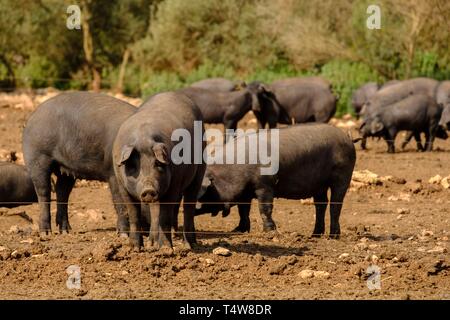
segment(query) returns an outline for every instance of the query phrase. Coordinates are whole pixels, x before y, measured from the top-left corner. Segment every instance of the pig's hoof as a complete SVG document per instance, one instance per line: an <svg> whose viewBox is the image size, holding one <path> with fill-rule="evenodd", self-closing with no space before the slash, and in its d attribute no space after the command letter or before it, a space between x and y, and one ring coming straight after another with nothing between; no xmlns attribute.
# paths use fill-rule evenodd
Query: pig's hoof
<svg viewBox="0 0 450 320"><path fill-rule="evenodd" d="M263 228L263 232L268 232L275 231L276 229L276 228L275 224L268 224L270 225L265 225Z"/></svg>
<svg viewBox="0 0 450 320"><path fill-rule="evenodd" d="M182 232L174 231L173 234L173 238L177 240L182 240L183 238Z"/></svg>
<svg viewBox="0 0 450 320"><path fill-rule="evenodd" d="M46 230L44 231L40 231L40 238L45 239L49 239L52 233L51 230Z"/></svg>
<svg viewBox="0 0 450 320"><path fill-rule="evenodd" d="M142 247L132 246L131 251L137 253L141 252L142 251L141 248Z"/></svg>
<svg viewBox="0 0 450 320"><path fill-rule="evenodd" d="M332 239L336 240L340 238L340 234L331 234L330 233L329 238Z"/></svg>
<svg viewBox="0 0 450 320"><path fill-rule="evenodd" d="M323 233L314 233L309 237L314 238L321 238L323 235Z"/></svg>
<svg viewBox="0 0 450 320"><path fill-rule="evenodd" d="M233 232L237 232L241 233L250 232L250 227L244 226L238 226L231 231Z"/></svg>
<svg viewBox="0 0 450 320"><path fill-rule="evenodd" d="M136 248L141 249L139 248L143 247L143 240L142 238L138 239L140 238L134 238L130 237L129 239L130 241L130 245L132 248Z"/></svg>

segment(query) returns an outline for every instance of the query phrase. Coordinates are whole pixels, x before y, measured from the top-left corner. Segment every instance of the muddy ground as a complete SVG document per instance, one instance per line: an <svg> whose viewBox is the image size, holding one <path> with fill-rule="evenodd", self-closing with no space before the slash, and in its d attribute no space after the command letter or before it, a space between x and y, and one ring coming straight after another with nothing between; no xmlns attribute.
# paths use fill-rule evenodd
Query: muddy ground
<svg viewBox="0 0 450 320"><path fill-rule="evenodd" d="M251 208L251 232L247 234L234 234L229 232L238 224L238 214L234 208L228 218L205 216L195 218L200 246L191 252L185 251L179 240L175 240L175 254L171 256L148 247L142 252L132 252L124 239L118 237L115 232L115 216L107 185L100 183L78 184L70 199L70 221L73 231L68 235L53 234L49 239L40 239L37 232L38 204L10 209L0 209L0 299L309 299L450 299L450 256L449 252L450 220L450 191L439 184L430 184L427 180L438 174L444 177L450 175L450 141L437 140L433 153L417 153L412 142L403 153L387 154L385 142L372 140L367 151L361 151L358 144L356 170L370 170L381 177L394 176L369 185L357 184L347 194L341 217L342 237L338 240L309 238L314 226L314 207L307 201L275 200L274 219L278 226L278 232L262 233L261 220L255 204ZM21 132L31 108L0 106L0 149L21 152ZM67 268L73 265L79 266L81 273L81 289L67 289ZM369 275L367 270L372 264L380 269L380 289L376 289L377 274ZM231 256L217 256L212 251L217 247L223 247L231 252ZM243 125L254 125L248 116ZM55 209L52 205L52 216L54 220ZM369 290L367 280L373 285Z"/></svg>

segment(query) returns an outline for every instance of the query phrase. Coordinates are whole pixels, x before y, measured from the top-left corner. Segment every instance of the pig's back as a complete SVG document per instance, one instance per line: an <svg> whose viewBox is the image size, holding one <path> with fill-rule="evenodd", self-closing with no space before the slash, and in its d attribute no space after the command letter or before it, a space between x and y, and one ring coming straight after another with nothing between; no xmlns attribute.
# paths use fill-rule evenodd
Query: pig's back
<svg viewBox="0 0 450 320"><path fill-rule="evenodd" d="M195 121L202 121L203 117L201 112L197 105L185 94L174 92L165 92L155 95L139 107L136 116L145 118L145 121L152 124L157 128L161 128L163 131L167 128L173 129L176 128L180 128L193 127Z"/></svg>
<svg viewBox="0 0 450 320"><path fill-rule="evenodd" d="M51 157L68 171L78 177L96 176L98 172L109 171L111 162L111 150L114 139L121 124L136 111L135 107L121 100L102 94L86 92L73 92L62 94L48 100L39 106L29 119L24 130L23 139L23 144L25 161L33 159L39 154L44 154ZM95 177L101 179L106 177Z"/></svg>
<svg viewBox="0 0 450 320"><path fill-rule="evenodd" d="M352 173L356 159L356 155L353 143L349 137L340 129L324 124L306 124L286 128L280 130L280 157L277 189L276 196L291 198L299 198L308 197L315 193L321 189L327 189L333 183L341 179L348 180Z"/></svg>

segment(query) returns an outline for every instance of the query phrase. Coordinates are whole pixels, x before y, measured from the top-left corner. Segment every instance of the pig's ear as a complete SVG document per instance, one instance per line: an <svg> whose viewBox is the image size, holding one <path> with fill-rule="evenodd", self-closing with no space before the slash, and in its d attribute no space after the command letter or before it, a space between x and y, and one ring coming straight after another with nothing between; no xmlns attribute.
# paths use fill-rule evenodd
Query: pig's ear
<svg viewBox="0 0 450 320"><path fill-rule="evenodd" d="M380 121L374 121L371 126L371 133L374 134L375 134L383 130L384 126Z"/></svg>
<svg viewBox="0 0 450 320"><path fill-rule="evenodd" d="M260 87L261 92L265 93L270 95L271 94L273 93L270 88L266 85L265 84L261 84Z"/></svg>
<svg viewBox="0 0 450 320"><path fill-rule="evenodd" d="M152 149L155 154L156 159L161 163L165 164L169 164L169 160L167 148L163 143L156 143L153 147Z"/></svg>
<svg viewBox="0 0 450 320"><path fill-rule="evenodd" d="M127 145L125 145L122 149L121 156L119 164L119 166L121 166L130 158L131 154L133 151L133 146Z"/></svg>

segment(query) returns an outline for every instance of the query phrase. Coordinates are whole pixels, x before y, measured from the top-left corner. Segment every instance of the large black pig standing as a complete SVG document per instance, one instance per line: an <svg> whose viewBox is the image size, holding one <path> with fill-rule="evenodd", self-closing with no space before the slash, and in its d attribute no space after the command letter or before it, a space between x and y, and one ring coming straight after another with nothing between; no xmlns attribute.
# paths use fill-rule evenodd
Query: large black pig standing
<svg viewBox="0 0 450 320"><path fill-rule="evenodd" d="M24 159L37 194L40 207L39 230L46 234L51 232L50 200L51 192L51 173L57 176L56 188L57 205L56 222L60 232L68 232L70 228L68 217L68 200L76 178L108 182L118 217L118 230L123 234L128 231L128 222L123 201L118 191L118 185L112 165L112 146L117 132L122 122L137 111L135 107L121 100L102 94L83 92L62 93L44 102L33 112L26 125L23 135L23 143Z"/></svg>
<svg viewBox="0 0 450 320"><path fill-rule="evenodd" d="M182 197L184 197L184 237L185 243L189 248L196 242L194 222L195 204L198 192L200 188L206 167L202 155L205 144L202 140L204 128L200 123L201 136L199 142L194 140L195 121L202 121L202 116L200 110L187 96L179 93L168 92L155 95L138 108L138 112L126 120L120 128L113 149L114 169L120 185L119 189L123 198L127 204L130 224L130 239L133 246L139 247L143 245L143 238L140 232L140 202L149 203L151 213L151 240L162 246L172 246L171 233L172 223ZM172 151L176 144L172 139L172 135L176 129L185 129L190 135L191 139L187 144L191 151L191 155L188 160L180 163L172 157Z"/></svg>
<svg viewBox="0 0 450 320"><path fill-rule="evenodd" d="M231 206L238 204L240 221L235 231L245 232L250 230L250 223L249 216L251 199L257 198L259 203L259 209L263 222L263 230L267 231L276 229L275 223L272 218L273 198L278 197L292 199L314 198L316 213L316 220L313 235L318 236L324 233L325 227L325 213L328 202L327 191L331 190L330 214L331 218L330 235L337 238L340 233L339 218L344 198L350 183L356 159L355 149L352 140L340 129L324 124L305 124L279 129L279 170L273 175L262 175L260 170L263 166L259 164L218 164L208 165L199 195L198 203L196 214L211 213L215 215L222 210L224 217L228 214ZM237 140L244 140L247 136L239 136ZM270 147L273 142L268 134ZM233 144L236 140L231 140L227 145Z"/></svg>

